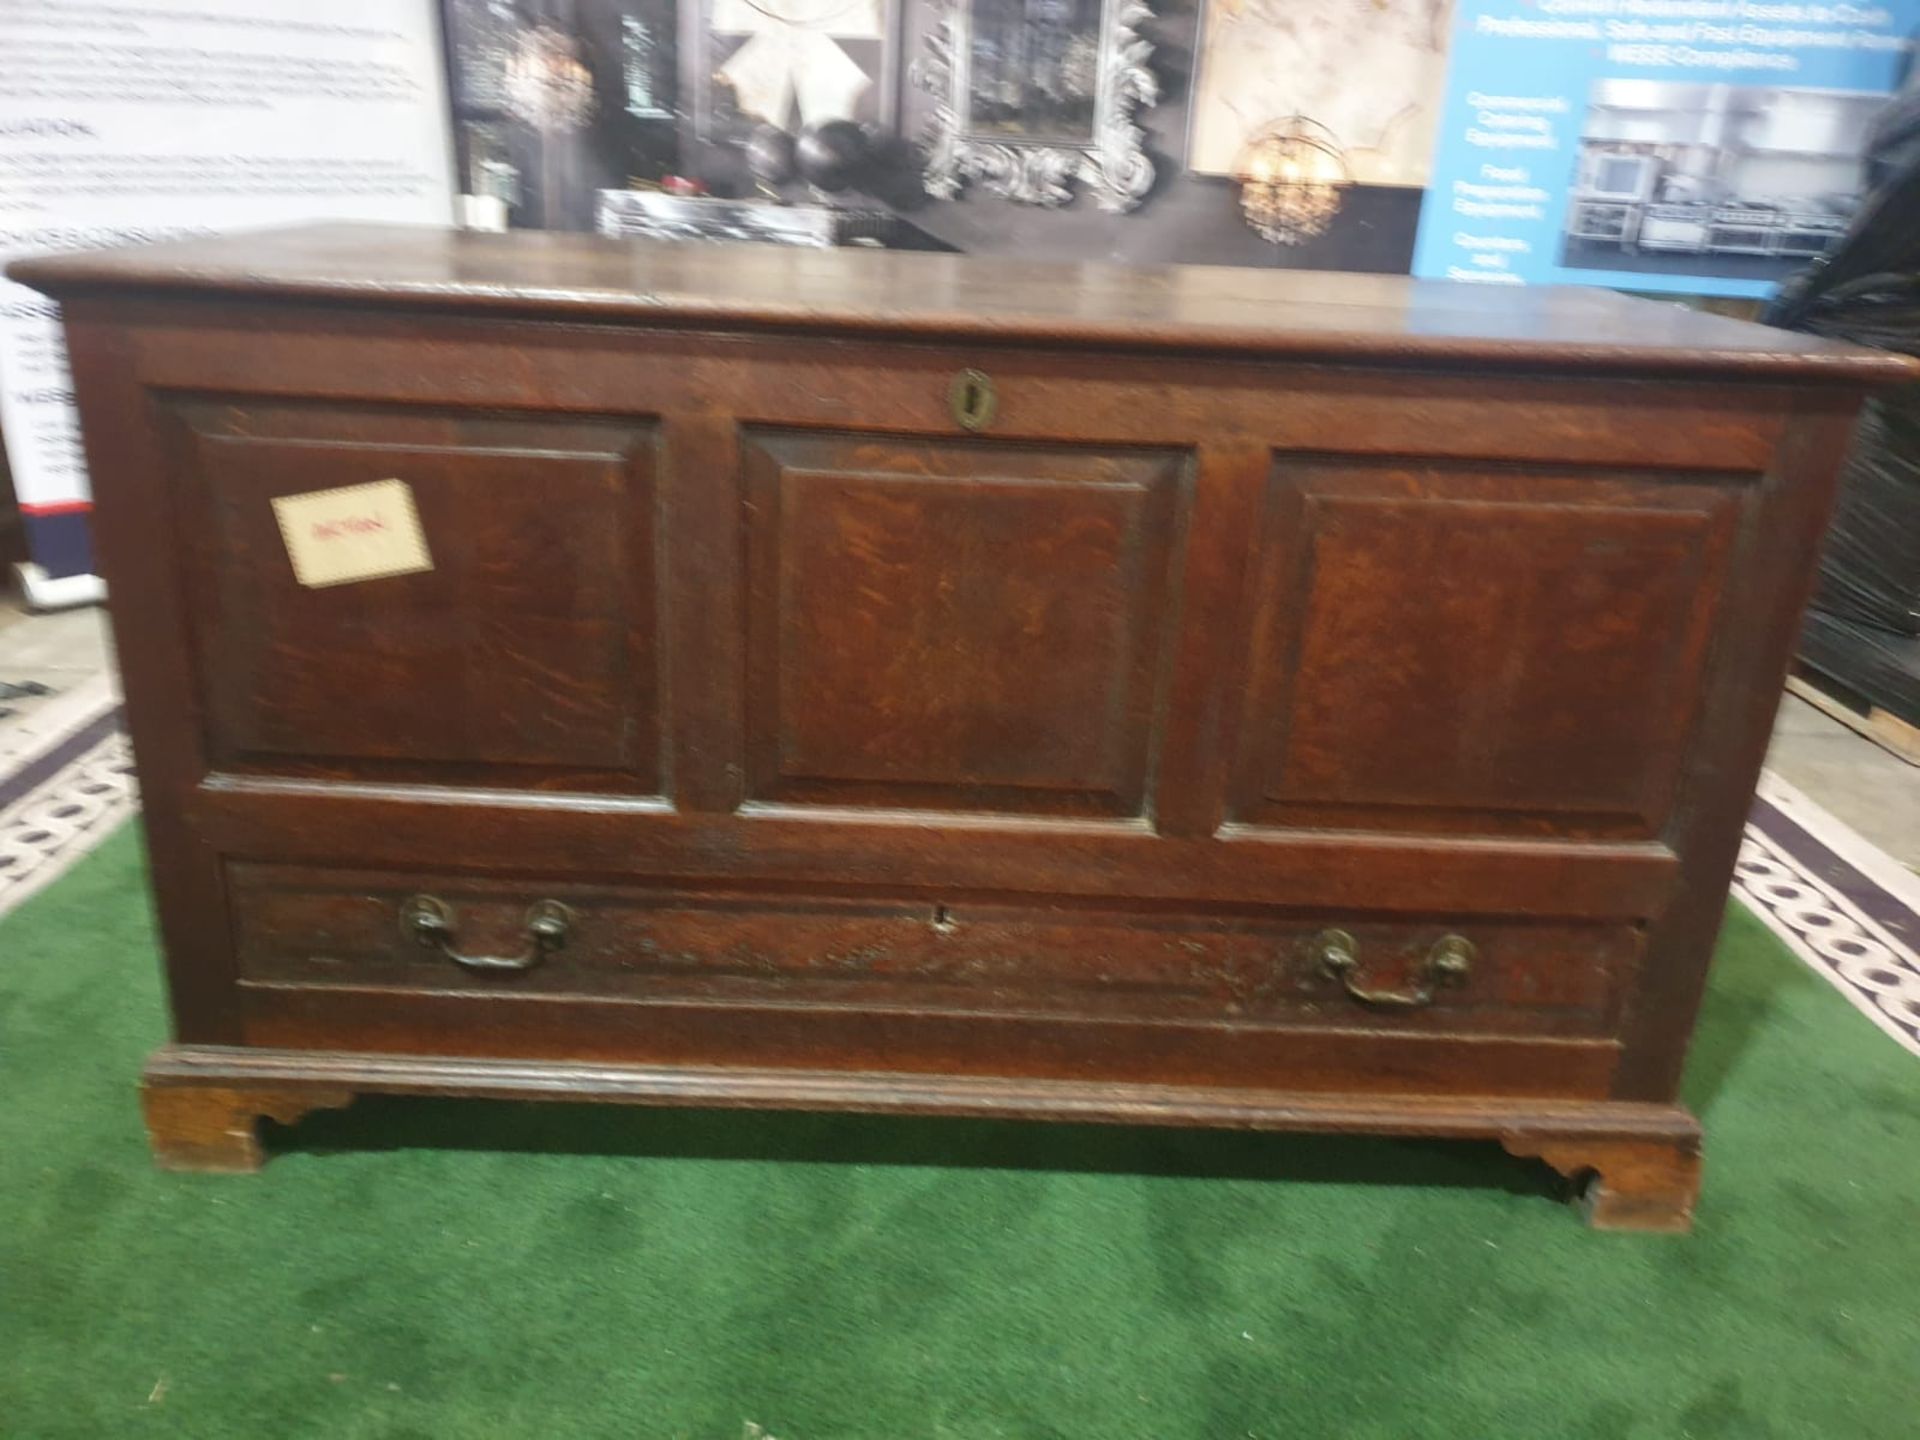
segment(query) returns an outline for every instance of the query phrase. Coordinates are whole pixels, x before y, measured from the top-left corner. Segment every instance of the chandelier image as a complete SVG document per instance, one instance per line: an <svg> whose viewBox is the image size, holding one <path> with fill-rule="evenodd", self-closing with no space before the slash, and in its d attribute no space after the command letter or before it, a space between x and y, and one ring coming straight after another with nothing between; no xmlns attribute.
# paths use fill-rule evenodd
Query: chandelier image
<svg viewBox="0 0 1920 1440"><path fill-rule="evenodd" d="M1325 232L1339 211L1352 176L1337 141L1327 129L1304 116L1295 115L1257 131L1242 148L1235 162L1234 174L1241 186L1241 208L1248 225L1273 244L1298 245Z"/></svg>
<svg viewBox="0 0 1920 1440"><path fill-rule="evenodd" d="M523 33L504 65L503 87L510 114L543 133L571 133L582 129L591 119L596 105L591 73L579 58L572 38L544 24Z"/></svg>

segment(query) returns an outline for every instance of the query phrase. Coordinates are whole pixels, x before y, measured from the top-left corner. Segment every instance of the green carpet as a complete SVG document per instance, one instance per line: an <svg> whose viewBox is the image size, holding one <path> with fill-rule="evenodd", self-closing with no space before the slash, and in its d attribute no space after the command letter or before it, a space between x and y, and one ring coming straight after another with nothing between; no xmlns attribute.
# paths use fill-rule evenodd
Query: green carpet
<svg viewBox="0 0 1920 1440"><path fill-rule="evenodd" d="M1544 1196L1547 1174L1490 1146L395 1100L313 1118L258 1178L170 1176L149 1168L132 1079L163 1027L140 852L129 830L0 927L0 1434L12 1440L64 1437L686 1437L691 1440L983 1437L1357 1437L1895 1437L1915 1434L1920 1242L1920 1069L1743 913L1730 920L1687 1088L1709 1129L1706 1193L1690 1239L1594 1234Z"/></svg>

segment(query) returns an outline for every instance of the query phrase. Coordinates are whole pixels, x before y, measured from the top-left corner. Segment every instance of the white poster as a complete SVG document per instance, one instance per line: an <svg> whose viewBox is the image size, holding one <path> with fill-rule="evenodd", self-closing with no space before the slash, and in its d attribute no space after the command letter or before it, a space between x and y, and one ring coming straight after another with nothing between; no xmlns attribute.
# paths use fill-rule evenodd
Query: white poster
<svg viewBox="0 0 1920 1440"><path fill-rule="evenodd" d="M24 253L327 218L445 224L453 218L448 122L434 0L190 0L0 0L0 263ZM87 483L54 306L33 292L0 280L0 419L36 561L48 575L85 574L91 567L85 540Z"/></svg>
<svg viewBox="0 0 1920 1440"><path fill-rule="evenodd" d="M1198 174L1235 175L1247 143L1264 130L1296 117L1307 119L1335 141L1352 180L1363 185L1424 186L1445 83L1447 44L1453 0L1206 0L1190 134L1189 168Z"/></svg>

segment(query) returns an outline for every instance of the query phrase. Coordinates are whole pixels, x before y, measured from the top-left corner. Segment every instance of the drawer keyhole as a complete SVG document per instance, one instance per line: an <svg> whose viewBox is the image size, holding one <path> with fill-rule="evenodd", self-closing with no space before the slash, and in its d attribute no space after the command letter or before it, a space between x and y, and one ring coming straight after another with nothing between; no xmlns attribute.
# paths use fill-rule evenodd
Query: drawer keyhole
<svg viewBox="0 0 1920 1440"><path fill-rule="evenodd" d="M949 935L957 931L959 926L946 905L935 905L930 921L930 926L937 934Z"/></svg>
<svg viewBox="0 0 1920 1440"><path fill-rule="evenodd" d="M957 373L950 387L949 398L956 424L967 431L978 432L991 424L997 413L997 393L990 377L980 370L970 368Z"/></svg>

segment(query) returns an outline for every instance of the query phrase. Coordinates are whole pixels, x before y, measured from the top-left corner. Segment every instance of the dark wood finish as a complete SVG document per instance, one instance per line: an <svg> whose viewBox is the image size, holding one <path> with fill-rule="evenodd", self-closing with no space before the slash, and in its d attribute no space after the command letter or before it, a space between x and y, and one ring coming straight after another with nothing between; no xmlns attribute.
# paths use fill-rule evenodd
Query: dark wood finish
<svg viewBox="0 0 1920 1440"><path fill-rule="evenodd" d="M1624 1139L1531 1132L1500 1137L1509 1153L1541 1159L1577 1187L1588 1222L1599 1229L1680 1233L1690 1229L1699 1192L1701 1172L1700 1137L1694 1133L1662 1138L1639 1134Z"/></svg>
<svg viewBox="0 0 1920 1440"><path fill-rule="evenodd" d="M177 530L189 563L187 578L211 761L222 769L495 783L658 793L660 786L655 558L659 538L653 480L655 428L650 422L168 399L160 407L176 433ZM431 542L434 569L365 586L308 590L294 580L269 499L405 475Z"/></svg>
<svg viewBox="0 0 1920 1440"><path fill-rule="evenodd" d="M1216 839L1167 838L1143 823L1021 817L985 822L963 813L853 811L746 805L726 816L671 811L657 801L628 801L427 787L218 777L198 789L193 799L207 839L227 855L264 855L325 866L345 858L403 868L456 855L464 870L496 874L673 875L843 888L887 880L950 895L1024 893L1056 898L1124 896L1165 905L1254 903L1271 908L1347 907L1392 913L1471 913L1600 918L1652 914L1671 896L1678 862L1659 842L1480 841L1466 846L1434 837L1222 828Z"/></svg>
<svg viewBox="0 0 1920 1440"><path fill-rule="evenodd" d="M1356 1012L1336 979L1322 972L1312 941L1333 919L1242 914L1208 915L1090 905L975 902L748 888L661 889L354 870L313 870L235 862L227 870L241 983L357 989L474 990L494 996L595 996L665 1003L733 1001L832 1011L843 1009L1213 1022L1218 1026L1352 1027ZM1440 992L1432 1005L1397 1015L1394 1033L1446 1032L1604 1037L1612 1032L1622 983L1638 963L1639 933L1633 925L1512 922L1462 917L1352 927L1365 984L1408 987L1434 945L1453 932L1478 936L1471 982ZM539 900L558 899L574 913L567 947L530 970L474 977L404 933L395 919L409 894L430 893L456 911L461 946L497 954L523 948L524 915Z"/></svg>
<svg viewBox="0 0 1920 1440"><path fill-rule="evenodd" d="M363 1090L862 1109L1486 1137L1584 1179L1596 1225L1684 1227L1698 1180L1698 1128L1675 1102L1679 1071L1849 417L1866 389L1909 376L1909 361L1593 292L1491 290L1362 277L1080 267L327 227L25 262L14 273L64 299L142 783L178 1041L148 1067L155 1149L182 1165L249 1165L255 1119ZM271 518L271 497L397 476L415 491L434 570L313 591L295 584ZM958 424L949 390L963 369L989 375L998 410L980 434ZM433 897L445 934L403 926L415 896Z"/></svg>
<svg viewBox="0 0 1920 1440"><path fill-rule="evenodd" d="M830 1071L595 1064L168 1046L151 1057L143 1087L157 1155L173 1168L242 1170L259 1167L258 1118L290 1122L314 1108L337 1108L355 1093L896 1114L1271 1130L1304 1133L1372 1132L1455 1140L1492 1139L1516 1156L1543 1159L1581 1191L1587 1218L1598 1229L1672 1231L1687 1229L1697 1191L1700 1131L1694 1118L1680 1106L1418 1096L1388 1099L1239 1088ZM191 1148L210 1126L222 1137L239 1134L245 1148L219 1154L237 1163L214 1164Z"/></svg>
<svg viewBox="0 0 1920 1440"><path fill-rule="evenodd" d="M69 357L82 407L83 438L95 503L93 535L100 571L120 587L110 606L121 685L130 702L125 714L144 791L142 814L175 1036L188 1043L223 1043L239 1038L239 1002L225 931L228 925L220 854L198 834L192 807L184 799L208 771L198 718L201 703L195 682L181 549L169 542L175 506L168 493L168 467L148 396L131 376L132 331L118 325L68 322ZM89 430L87 414L119 417Z"/></svg>
<svg viewBox="0 0 1920 1440"><path fill-rule="evenodd" d="M1683 764L1743 478L1531 468L1487 472L1453 464L1304 459L1275 466L1263 588L1252 615L1252 678L1234 819L1260 825L1650 836L1658 834Z"/></svg>
<svg viewBox="0 0 1920 1440"><path fill-rule="evenodd" d="M1677 896L1649 925L1649 954L1679 956L1674 963L1649 968L1622 1037L1627 1044L1616 1093L1634 1099L1672 1096L1677 1091L1734 865L1804 610L1817 580L1817 561L1850 438L1856 405L1822 394L1797 394L1785 399L1793 419L1751 505L1745 561L1728 580L1727 606L1742 622L1722 626L1715 666L1721 681L1708 689L1700 728L1714 749L1695 761L1674 830L1685 836ZM1750 676L1768 687L1764 701L1726 676Z"/></svg>
<svg viewBox="0 0 1920 1440"><path fill-rule="evenodd" d="M861 255L767 246L646 244L567 232L493 234L338 223L25 260L8 271L21 283L65 296L86 292L174 294L449 309L472 313L602 319L658 326L1007 342L1201 350L1367 363L1433 360L1450 369L1469 364L1646 374L1717 374L1844 385L1906 376L1902 360L1672 305L1656 305L1589 288L1510 289L1357 274L1196 266L1146 268L1094 263L1072 265L899 252Z"/></svg>
<svg viewBox="0 0 1920 1440"><path fill-rule="evenodd" d="M754 798L878 808L983 809L1138 816L1143 810L1173 624L1176 547L1184 536L1191 475L1181 453L1014 449L983 441L959 443L750 432L745 438L748 593L747 794Z"/></svg>
<svg viewBox="0 0 1920 1440"><path fill-rule="evenodd" d="M754 1003L742 1001L636 1003L596 998L548 998L536 1004L467 987L429 991L254 984L242 986L244 1044L306 1050L454 1056L474 1053L528 1060L756 1068L811 1068L829 1051L837 1068L905 1074L989 1077L1010 1072L1034 1078L1129 1084L1140 1077L1187 1086L1250 1084L1302 1093L1451 1094L1469 1073L1473 1095L1586 1100L1605 1095L1621 1056L1614 1040L1431 1032L1389 1034L1358 1028L1225 1026L1207 1022L1104 1020Z"/></svg>
<svg viewBox="0 0 1920 1440"><path fill-rule="evenodd" d="M228 1083L169 1084L152 1072L143 1080L142 1105L155 1161L161 1168L192 1172L247 1173L259 1170L265 1161L259 1130L264 1119L291 1126L316 1109L341 1108L353 1101L355 1090L341 1087L244 1085Z"/></svg>

